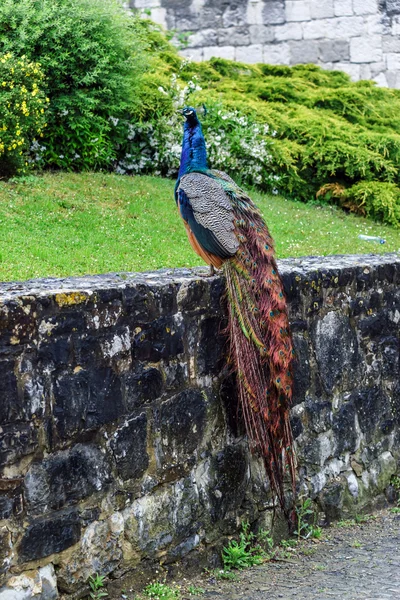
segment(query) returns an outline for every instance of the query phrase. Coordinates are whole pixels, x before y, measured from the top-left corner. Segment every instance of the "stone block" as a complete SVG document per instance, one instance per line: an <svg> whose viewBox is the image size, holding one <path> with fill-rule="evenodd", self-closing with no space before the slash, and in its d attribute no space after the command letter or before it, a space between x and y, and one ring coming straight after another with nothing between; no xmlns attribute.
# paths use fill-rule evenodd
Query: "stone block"
<svg viewBox="0 0 400 600"><path fill-rule="evenodd" d="M307 424L309 429L318 434L328 431L332 426L333 417L332 416L332 403L328 401L322 402L313 402L311 398L307 398L305 404L305 413Z"/></svg>
<svg viewBox="0 0 400 600"><path fill-rule="evenodd" d="M371 69L369 64L367 63L363 63L365 64L360 64L360 80L369 80L372 78L371 75Z"/></svg>
<svg viewBox="0 0 400 600"><path fill-rule="evenodd" d="M252 25L249 27L250 41L251 44L264 44L270 42L272 42L275 38L274 28L272 26L258 25Z"/></svg>
<svg viewBox="0 0 400 600"><path fill-rule="evenodd" d="M155 426L160 441L158 449L158 461L164 470L177 467L181 463L186 462L195 452L200 450L204 431L206 426L207 407L205 394L195 389L187 389L162 403L155 415Z"/></svg>
<svg viewBox="0 0 400 600"><path fill-rule="evenodd" d="M245 494L249 476L248 459L242 447L238 445L230 445L213 457L210 466L210 476L211 480L208 492L211 509L211 517L214 522L224 519L228 513L241 506Z"/></svg>
<svg viewBox="0 0 400 600"><path fill-rule="evenodd" d="M289 43L285 42L281 42L281 43L266 45L263 48L263 62L267 64L276 65L283 64L288 65L290 64L291 54Z"/></svg>
<svg viewBox="0 0 400 600"><path fill-rule="evenodd" d="M353 453L357 450L361 440L358 435L356 425L356 409L353 402L345 402L333 416L333 431L336 441L337 452L339 455L345 452Z"/></svg>
<svg viewBox="0 0 400 600"><path fill-rule="evenodd" d="M7 424L0 426L0 465L5 465L16 461L24 456L31 454L37 447L38 443L37 432L33 423L29 422L17 422L15 423Z"/></svg>
<svg viewBox="0 0 400 600"><path fill-rule="evenodd" d="M235 56L236 60L240 62L251 63L259 63L263 61L263 46L260 44L252 44L252 45L240 47L237 47L235 51Z"/></svg>
<svg viewBox="0 0 400 600"><path fill-rule="evenodd" d="M78 370L71 374L67 373L55 377L54 388L55 401L53 409L57 432L62 439L70 438L72 433L95 429L107 423L117 420L125 411L122 398L121 381L117 374L110 368L96 369L90 370Z"/></svg>
<svg viewBox="0 0 400 600"><path fill-rule="evenodd" d="M122 479L126 480L140 478L149 466L149 459L146 448L147 446L147 418L145 412L137 417L127 421L115 431L111 440L110 444L116 463L117 470Z"/></svg>
<svg viewBox="0 0 400 600"><path fill-rule="evenodd" d="M373 78L379 87L388 87L388 82L385 73L380 73Z"/></svg>
<svg viewBox="0 0 400 600"><path fill-rule="evenodd" d="M295 406L305 401L306 393L309 388L311 380L310 359L308 341L306 337L300 333L295 333L293 333L293 344L295 352L295 356L293 368L294 372L293 379L294 383L293 396L293 405Z"/></svg>
<svg viewBox="0 0 400 600"><path fill-rule="evenodd" d="M353 36L362 36L365 32L365 26L363 17L359 16L350 16L348 17L336 17L329 19L320 19L305 23L302 24L303 30L303 35L304 39L345 39L350 38Z"/></svg>
<svg viewBox="0 0 400 600"><path fill-rule="evenodd" d="M57 587L57 581L53 565L50 564L36 570L28 571L20 575L15 575L8 579L7 584L0 588L0 600L57 600L59 597Z"/></svg>
<svg viewBox="0 0 400 600"><path fill-rule="evenodd" d="M382 41L380 36L370 36L366 37L353 37L350 41L350 57L352 63L365 63L376 62L382 59Z"/></svg>
<svg viewBox="0 0 400 600"><path fill-rule="evenodd" d="M183 353L183 325L180 319L170 315L170 317L163 317L149 324L136 328L133 340L133 355L136 360L144 361L157 362L162 359L173 359Z"/></svg>
<svg viewBox="0 0 400 600"><path fill-rule="evenodd" d="M208 46L217 45L218 41L218 32L214 29L209 28L207 29L203 29L199 31L193 33L188 36L188 48L192 48Z"/></svg>
<svg viewBox="0 0 400 600"><path fill-rule="evenodd" d="M122 376L122 387L125 404L129 413L130 413L146 404L150 403L157 399L162 393L164 384L162 374L158 369L153 367L147 368L140 367L138 371L130 371Z"/></svg>
<svg viewBox="0 0 400 600"><path fill-rule="evenodd" d="M386 0L386 6L387 12L391 15L395 15L400 14L400 0Z"/></svg>
<svg viewBox="0 0 400 600"><path fill-rule="evenodd" d="M384 53L388 52L389 53L400 53L400 37L397 37L389 35L387 36L383 36L382 39L382 49Z"/></svg>
<svg viewBox="0 0 400 600"><path fill-rule="evenodd" d="M61 552L78 542L80 538L81 526L78 514L76 511L54 513L48 517L36 520L30 525L26 529L19 546L19 556L20 562L36 560L43 558L52 554Z"/></svg>
<svg viewBox="0 0 400 600"><path fill-rule="evenodd" d="M184 49L179 51L179 54L184 57L188 59L196 62L200 62L203 60L204 56L203 48L187 48L189 49Z"/></svg>
<svg viewBox="0 0 400 600"><path fill-rule="evenodd" d="M23 419L26 414L24 405L21 398L19 398L17 380L14 371L14 360L0 360L0 422L2 424L13 421Z"/></svg>
<svg viewBox="0 0 400 600"><path fill-rule="evenodd" d="M375 14L379 12L378 4L378 0L353 0L353 10L356 15L362 15Z"/></svg>
<svg viewBox="0 0 400 600"><path fill-rule="evenodd" d="M388 70L400 70L400 52L398 53L389 53L386 55L387 65Z"/></svg>
<svg viewBox="0 0 400 600"><path fill-rule="evenodd" d="M301 23L296 22L288 23L274 27L274 39L278 41L294 40L298 40L302 39L302 28Z"/></svg>
<svg viewBox="0 0 400 600"><path fill-rule="evenodd" d="M235 50L234 46L214 46L210 47L204 47L203 58L204 60L208 60L214 57L218 58L222 58L230 60L234 60L235 56Z"/></svg>
<svg viewBox="0 0 400 600"><path fill-rule="evenodd" d="M355 375L354 370L356 368L358 360L358 347L357 338L354 330L351 326L348 317L333 311L329 311L321 320L318 320L312 333L313 341L321 380L327 392L331 393L334 387L339 384L345 374L350 372L353 379ZM337 344L337 339L341 339L341 345Z"/></svg>
<svg viewBox="0 0 400 600"><path fill-rule="evenodd" d="M384 391L376 386L374 387L362 388L352 393L351 399L356 406L360 428L364 435L367 444L371 444L371 442L381 438L383 434L380 426L393 418L392 409L389 400Z"/></svg>
<svg viewBox="0 0 400 600"><path fill-rule="evenodd" d="M286 21L285 4L285 0L265 0L259 3L261 11L261 23L265 25L270 25L281 24ZM250 1L249 5L253 4Z"/></svg>
<svg viewBox="0 0 400 600"><path fill-rule="evenodd" d="M302 40L300 41L290 41L289 44L291 52L291 57L290 64L301 64L316 63L318 60L319 51L318 46L318 41L310 40Z"/></svg>
<svg viewBox="0 0 400 600"><path fill-rule="evenodd" d="M247 23L247 8L245 3L239 2L241 3L228 3L228 4L222 14L222 27L228 28L238 26L245 26Z"/></svg>
<svg viewBox="0 0 400 600"><path fill-rule="evenodd" d="M346 40L331 40L327 41L319 41L319 60L326 63L330 62L332 63L342 61L349 60L350 56L350 51L349 42Z"/></svg>
<svg viewBox="0 0 400 600"><path fill-rule="evenodd" d="M352 0L334 0L334 15L337 16L349 16L354 14L353 11L353 7Z"/></svg>
<svg viewBox="0 0 400 600"><path fill-rule="evenodd" d="M311 18L310 6L310 2L303 0L286 0L285 7L286 21L309 21Z"/></svg>
<svg viewBox="0 0 400 600"><path fill-rule="evenodd" d="M334 7L334 0L310 0L310 14L312 19L327 18L335 16Z"/></svg>
<svg viewBox="0 0 400 600"><path fill-rule="evenodd" d="M229 45L240 46L246 45L250 44L250 33L248 27L228 27L230 28L218 29L217 32L217 41L218 45L225 46ZM215 41L208 43L207 45L215 44Z"/></svg>
<svg viewBox="0 0 400 600"><path fill-rule="evenodd" d="M11 531L6 527L0 527L0 575L7 572L12 560L13 555L14 555L11 535Z"/></svg>
<svg viewBox="0 0 400 600"><path fill-rule="evenodd" d="M336 70L339 70L344 72L348 74L353 81L358 81L360 78L360 65L358 64L353 64L349 63L339 62L340 63L335 63L333 67L335 71Z"/></svg>
<svg viewBox="0 0 400 600"><path fill-rule="evenodd" d="M95 446L78 444L68 450L59 452L46 458L39 463L32 464L24 480L25 498L28 512L32 514L44 513L50 509L57 510L68 504L74 504L80 500L104 489L105 485L110 481L110 468L106 461L104 454Z"/></svg>

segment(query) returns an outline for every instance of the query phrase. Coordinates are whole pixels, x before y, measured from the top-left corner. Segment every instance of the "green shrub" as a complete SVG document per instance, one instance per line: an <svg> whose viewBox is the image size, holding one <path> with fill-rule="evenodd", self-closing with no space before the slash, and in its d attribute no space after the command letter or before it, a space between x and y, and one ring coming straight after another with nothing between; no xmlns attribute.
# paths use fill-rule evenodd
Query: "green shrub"
<svg viewBox="0 0 400 600"><path fill-rule="evenodd" d="M24 56L18 59L14 58L11 52L0 56L0 88L1 92L0 115L0 177L9 176L19 171L24 171L28 165L26 155L30 145L38 143L36 139L41 137L45 123L45 114L47 106L46 98L42 90L43 76L39 65L28 61Z"/></svg>
<svg viewBox="0 0 400 600"><path fill-rule="evenodd" d="M400 189L396 184L377 181L362 181L345 190L341 202L341 204L352 211L380 220L395 226L400 226Z"/></svg>
<svg viewBox="0 0 400 600"><path fill-rule="evenodd" d="M0 7L0 52L11 52L16 56L26 55L29 60L40 62L46 78L47 94L51 101L47 129L42 141L42 164L65 169L93 169L110 166L115 154L116 141L112 138L113 130L110 119L118 120L134 107L136 100L135 89L144 67L144 28L139 19L128 15L118 0L2 0Z"/></svg>

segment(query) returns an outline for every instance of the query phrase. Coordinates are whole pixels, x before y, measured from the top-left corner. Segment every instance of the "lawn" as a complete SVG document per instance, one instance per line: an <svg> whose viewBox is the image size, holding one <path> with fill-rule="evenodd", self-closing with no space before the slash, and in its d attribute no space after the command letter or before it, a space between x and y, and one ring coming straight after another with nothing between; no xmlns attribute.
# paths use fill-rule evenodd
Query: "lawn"
<svg viewBox="0 0 400 600"><path fill-rule="evenodd" d="M152 177L131 177L100 173L73 174L69 173L47 174L40 176L31 176L10 182L0 182L0 280L22 280L35 277L79 275L119 271L141 271L158 269L164 267L191 267L203 263L191 250L182 224L178 216L173 197L174 181ZM390 252L400 250L400 230L345 213L338 209L294 202L280 197L253 192L252 195L260 207L275 239L278 257L351 253ZM382 245L358 240L359 233L386 238L386 244Z"/></svg>

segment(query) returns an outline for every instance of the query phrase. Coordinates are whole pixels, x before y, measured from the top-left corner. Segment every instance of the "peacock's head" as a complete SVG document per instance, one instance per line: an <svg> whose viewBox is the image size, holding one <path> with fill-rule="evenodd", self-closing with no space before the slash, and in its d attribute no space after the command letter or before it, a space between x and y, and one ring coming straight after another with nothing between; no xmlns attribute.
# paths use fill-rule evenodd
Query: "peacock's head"
<svg viewBox="0 0 400 600"><path fill-rule="evenodd" d="M193 107L188 106L181 109L178 112L184 116L186 120L190 125L194 125L199 122L198 119L196 111Z"/></svg>

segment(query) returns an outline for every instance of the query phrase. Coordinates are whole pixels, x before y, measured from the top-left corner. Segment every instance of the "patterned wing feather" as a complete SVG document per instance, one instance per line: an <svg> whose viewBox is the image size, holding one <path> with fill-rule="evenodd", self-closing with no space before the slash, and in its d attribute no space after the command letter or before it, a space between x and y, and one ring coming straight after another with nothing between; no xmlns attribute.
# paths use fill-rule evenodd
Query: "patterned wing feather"
<svg viewBox="0 0 400 600"><path fill-rule="evenodd" d="M239 243L235 233L234 218L233 210L230 198L218 180L202 173L190 173L182 177L177 191L181 216L186 221L197 240L206 250L222 258L228 258L234 255L239 247Z"/></svg>

